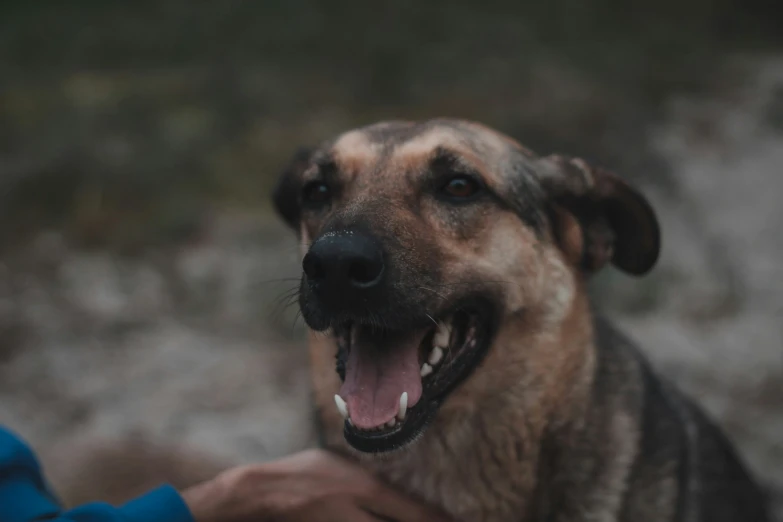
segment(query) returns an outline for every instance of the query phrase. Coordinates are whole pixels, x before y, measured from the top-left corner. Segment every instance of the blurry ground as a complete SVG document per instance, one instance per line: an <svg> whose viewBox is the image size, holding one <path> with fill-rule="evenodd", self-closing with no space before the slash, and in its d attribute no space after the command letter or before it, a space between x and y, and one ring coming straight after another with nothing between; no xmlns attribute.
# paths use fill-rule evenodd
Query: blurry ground
<svg viewBox="0 0 783 522"><path fill-rule="evenodd" d="M648 192L663 222L664 254L656 272L638 281L608 271L594 282L595 297L645 349L655 364L705 406L728 432L754 470L774 492L783 515L783 211L783 54L761 51L755 40L740 54L730 53L744 33L764 34L759 21L729 10L704 11L705 2L662 2L682 15L675 24L665 14L616 12L597 3L583 10L563 1L511 17L511 3L490 2L478 13L458 4L382 13L386 32L365 23L378 15L365 7L350 12L360 20L346 33L342 11L294 2L267 2L261 15L242 2L187 3L170 0L135 8L99 7L83 1L34 9L21 2L0 16L0 422L11 425L39 448L60 492L70 503L96 497L118 500L163 478L185 485L231 463L270 458L313 444L301 323L284 295L295 284L297 257L294 241L272 216L267 201L269 186L292 150L346 128L382 118L449 116L476 118L512 134L542 153L558 151L585 155L621 172Z"/></svg>

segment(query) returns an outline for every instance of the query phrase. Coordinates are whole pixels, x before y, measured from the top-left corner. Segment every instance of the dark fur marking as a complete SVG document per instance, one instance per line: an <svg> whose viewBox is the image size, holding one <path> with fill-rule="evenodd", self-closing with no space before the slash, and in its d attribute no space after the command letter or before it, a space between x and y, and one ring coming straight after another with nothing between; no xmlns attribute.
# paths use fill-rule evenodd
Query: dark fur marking
<svg viewBox="0 0 783 522"><path fill-rule="evenodd" d="M545 198L542 190L536 181L534 171L525 158L520 154L516 161L512 162L510 166L510 174L507 179L509 194L507 205L527 224L535 231L538 237L542 236L546 227L547 219L543 210Z"/></svg>
<svg viewBox="0 0 783 522"><path fill-rule="evenodd" d="M436 445L426 468L403 460L384 470L385 463L377 463L382 474L401 487L416 483L425 498L468 515L496 521L513 506L526 506L518 518L527 521L611 520L617 522L767 522L764 494L751 480L727 439L678 390L657 379L632 344L586 306L578 293L575 338L560 336L563 343L590 343L578 361L548 360L525 380L536 390L545 385L543 401L559 405L527 414L510 402L502 403L491 381L477 391L498 410L484 409L473 425L459 427L481 447L471 452L460 446L462 433L455 438L436 423L420 443ZM422 284L441 291L442 276L442 261L431 255L439 238L449 241L470 226L491 230L493 215L488 201L459 212L444 205L436 208L438 222L413 219L411 201L420 199L421 187L388 175L377 198L368 188L373 170L386 169L396 147L433 128L446 129L444 143L464 151L468 161L482 162L475 168L488 176L500 202L536 230L538 237L527 253L551 248L549 205L562 204L567 235L585 270L593 270L611 259L619 268L638 275L651 268L657 258L660 238L654 214L644 198L614 175L598 170L577 159L538 158L480 126L446 120L416 124L398 122L373 126L361 137L373 144L370 154L345 159L361 170L356 200L349 203L342 217L338 205L323 223L307 222L310 229L324 229L364 217L364 225L376 231L406 275L386 304L371 313L408 329L420 314L437 309L439 301L421 288ZM535 372L582 361L592 371L589 380L552 384ZM521 489L518 498L503 499L513 489L492 492L492 480L512 480ZM511 358L512 366L488 368L510 378L525 365ZM317 384L320 403L331 397L331 385ZM579 338L579 333L593 318L594 339ZM506 441L505 418L514 419L514 441ZM518 315L503 315L503 322L525 321ZM578 257L573 255L571 267L578 278ZM489 291L476 281L479 296L486 297ZM417 166L415 154L404 160ZM567 404L559 404L558 398L571 396ZM364 158L373 158L373 165L363 165ZM431 222L440 230L427 230ZM360 153L365 142L358 138ZM469 405L471 397L459 397ZM698 519L690 518L698 507ZM503 468L495 478L495 467Z"/></svg>
<svg viewBox="0 0 783 522"><path fill-rule="evenodd" d="M300 220L301 214L299 195L299 191L301 183L301 176L304 170L309 166L312 154L312 149L302 147L297 150L290 162L280 177L276 186L273 190L272 199L276 210L288 225L298 231L298 225Z"/></svg>
<svg viewBox="0 0 783 522"><path fill-rule="evenodd" d="M677 389L653 373L645 357L604 319L597 316L595 321L597 346L619 355L622 348L625 357L638 367L643 403L640 407L628 406L637 418L642 435L637 456L632 466L627 495L620 520L632 522L627 513L637 499L632 495L642 495L659 484L661 472L669 467L675 467L669 476L675 482L677 490L675 498L669 500L674 503L675 515L671 522L769 522L767 500L761 489L753 482L744 465L723 433ZM693 491L689 485L692 480L696 480L696 487ZM688 423L696 429L688 435ZM608 393L618 394L618 390L608 389Z"/></svg>

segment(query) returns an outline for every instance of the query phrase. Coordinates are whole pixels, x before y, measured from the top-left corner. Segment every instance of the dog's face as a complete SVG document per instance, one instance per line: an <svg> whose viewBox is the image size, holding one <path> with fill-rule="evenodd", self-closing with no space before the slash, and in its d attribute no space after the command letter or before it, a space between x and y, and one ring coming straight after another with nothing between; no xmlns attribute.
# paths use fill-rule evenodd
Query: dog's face
<svg viewBox="0 0 783 522"><path fill-rule="evenodd" d="M503 368L481 367L499 331L514 320L540 332L555 331L566 318L576 295L582 292L581 277L609 262L630 273L643 274L655 264L660 246L656 218L644 198L611 173L592 168L580 160L557 157L538 158L511 139L472 122L435 120L421 123L385 122L346 133L312 151L301 152L284 174L273 196L277 210L299 234L303 251L300 304L304 320L337 355L336 368L329 369L340 377L335 406L344 418L344 437L354 449L373 454L403 447L420 435L441 408L469 393L477 372L495 371L497 387L503 386Z"/></svg>

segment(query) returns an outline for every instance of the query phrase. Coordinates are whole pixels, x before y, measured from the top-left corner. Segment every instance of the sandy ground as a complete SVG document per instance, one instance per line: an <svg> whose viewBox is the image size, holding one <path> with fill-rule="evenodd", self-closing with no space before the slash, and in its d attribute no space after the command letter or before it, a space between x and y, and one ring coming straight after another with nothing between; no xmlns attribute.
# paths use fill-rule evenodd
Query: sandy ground
<svg viewBox="0 0 783 522"><path fill-rule="evenodd" d="M72 250L56 233L43 234L27 247L5 257L0 267L0 420L28 438L39 450L58 490L69 502L98 497L117 499L163 478L184 485L228 464L273 458L314 444L301 320L278 298L295 285L297 257L293 240L274 219L221 214L200 243L174 250L161 250L131 261L103 253ZM661 215L665 245L661 264L649 278L637 281L612 273L601 276L594 287L598 299L627 332L641 343L658 368L699 401L728 432L755 472L773 490L783 515L783 233L781 125L770 116L783 111L783 61L765 60L736 72L731 89L717 90L711 98L672 100L667 120L649 130L647 145L669 163L669 183L646 178L644 187ZM127 470L127 484L96 482L95 477L112 468ZM137 448L134 459L127 458L127 448Z"/></svg>

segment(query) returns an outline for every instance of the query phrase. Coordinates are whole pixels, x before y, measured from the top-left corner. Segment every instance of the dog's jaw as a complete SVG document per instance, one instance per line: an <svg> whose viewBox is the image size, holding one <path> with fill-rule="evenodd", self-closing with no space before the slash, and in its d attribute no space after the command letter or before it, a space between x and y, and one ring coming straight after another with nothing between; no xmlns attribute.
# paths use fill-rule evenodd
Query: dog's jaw
<svg viewBox="0 0 783 522"><path fill-rule="evenodd" d="M343 435L343 419L335 407L333 396L342 384L334 367L336 343L321 334L310 335L310 343L316 399L323 428L323 439L327 447L355 458L397 486L426 501L443 508L458 521L519 521L521 515L532 510L538 484L538 455L550 421L567 422L579 416L588 397L579 391L589 388L595 359L589 303L582 286L554 251L539 265L546 267L544 279L529 287L528 296L536 302L515 312L506 311L481 366L445 400L429 429L417 440L401 450L377 456L356 452L346 442ZM516 295L507 295L505 304L519 307ZM513 373L491 370L513 367Z"/></svg>

